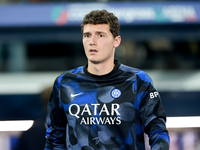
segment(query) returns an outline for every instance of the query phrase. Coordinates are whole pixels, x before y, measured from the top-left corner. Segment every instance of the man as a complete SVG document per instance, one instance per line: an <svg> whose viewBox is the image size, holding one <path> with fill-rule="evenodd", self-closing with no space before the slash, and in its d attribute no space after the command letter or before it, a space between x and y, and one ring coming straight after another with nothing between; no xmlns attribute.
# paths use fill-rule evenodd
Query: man
<svg viewBox="0 0 200 150"><path fill-rule="evenodd" d="M82 23L83 41L84 50L88 60L88 64L66 72L58 77L55 81L48 107L47 123L48 127L46 137L46 143L45 150L53 149L58 150L133 150L145 150L144 139L144 132L149 135L149 140L152 150L156 150L160 149L165 150L169 150L169 138L165 123L166 119L160 97L149 76L144 71L121 64L116 60L114 60L115 49L120 45L121 39L119 35L120 27L117 17L105 10L94 10L85 16Z"/></svg>

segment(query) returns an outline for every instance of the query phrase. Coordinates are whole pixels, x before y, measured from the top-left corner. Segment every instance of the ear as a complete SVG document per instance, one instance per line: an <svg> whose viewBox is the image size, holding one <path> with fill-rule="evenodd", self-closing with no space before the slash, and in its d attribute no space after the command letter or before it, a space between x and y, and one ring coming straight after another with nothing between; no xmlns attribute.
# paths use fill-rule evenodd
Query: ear
<svg viewBox="0 0 200 150"><path fill-rule="evenodd" d="M121 41L121 36L117 36L116 38L115 36L114 43L114 48L116 48L120 45Z"/></svg>

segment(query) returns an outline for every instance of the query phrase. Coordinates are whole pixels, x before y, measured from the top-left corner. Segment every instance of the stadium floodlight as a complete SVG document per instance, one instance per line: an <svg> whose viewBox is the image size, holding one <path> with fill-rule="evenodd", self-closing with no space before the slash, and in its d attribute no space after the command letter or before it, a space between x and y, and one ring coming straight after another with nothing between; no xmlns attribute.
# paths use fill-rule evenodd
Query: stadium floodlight
<svg viewBox="0 0 200 150"><path fill-rule="evenodd" d="M166 125L168 129L171 128L199 128L200 126L200 116L188 116L186 117L167 117L167 121ZM32 126L34 122L33 120L18 120L16 121L0 121L0 132L5 131L25 131L32 127Z"/></svg>
<svg viewBox="0 0 200 150"><path fill-rule="evenodd" d="M166 124L167 128L196 128L200 127L200 117L198 116L188 116L186 117L167 117L167 122Z"/></svg>
<svg viewBox="0 0 200 150"><path fill-rule="evenodd" d="M0 131L25 131L27 130L33 125L34 121L32 120L19 120L15 121L0 121Z"/></svg>

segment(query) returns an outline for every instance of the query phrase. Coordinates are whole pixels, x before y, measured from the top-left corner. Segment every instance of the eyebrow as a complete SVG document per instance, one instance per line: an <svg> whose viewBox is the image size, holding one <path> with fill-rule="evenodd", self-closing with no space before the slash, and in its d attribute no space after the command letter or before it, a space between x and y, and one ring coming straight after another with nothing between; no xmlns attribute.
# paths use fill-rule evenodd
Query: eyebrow
<svg viewBox="0 0 200 150"><path fill-rule="evenodd" d="M105 32L101 31L96 31L95 34L97 33L98 34L107 34ZM90 32L83 32L83 35L90 34L92 33Z"/></svg>
<svg viewBox="0 0 200 150"><path fill-rule="evenodd" d="M83 32L83 35L90 34L92 33L89 32Z"/></svg>

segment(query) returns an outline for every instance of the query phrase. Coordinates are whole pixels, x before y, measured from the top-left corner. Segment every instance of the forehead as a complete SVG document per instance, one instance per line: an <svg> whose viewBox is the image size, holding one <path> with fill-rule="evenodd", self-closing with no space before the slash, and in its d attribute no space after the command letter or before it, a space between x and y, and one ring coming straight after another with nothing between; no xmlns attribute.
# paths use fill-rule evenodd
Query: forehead
<svg viewBox="0 0 200 150"><path fill-rule="evenodd" d="M85 25L84 25L83 29L83 33L88 32L110 32L110 26L107 24L95 24L97 25L93 24L87 24Z"/></svg>

